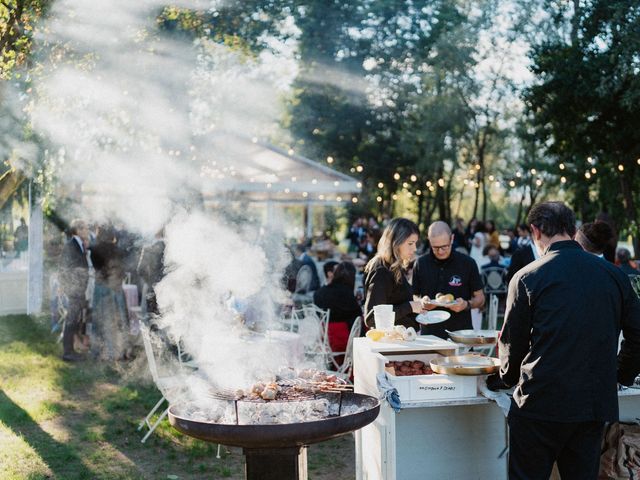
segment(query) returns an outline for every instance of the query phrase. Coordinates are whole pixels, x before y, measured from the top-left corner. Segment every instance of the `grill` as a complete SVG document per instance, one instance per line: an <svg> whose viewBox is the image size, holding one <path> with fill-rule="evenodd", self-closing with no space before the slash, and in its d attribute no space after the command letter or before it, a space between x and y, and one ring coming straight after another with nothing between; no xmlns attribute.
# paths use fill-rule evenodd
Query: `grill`
<svg viewBox="0 0 640 480"><path fill-rule="evenodd" d="M290 398L286 395L271 401L242 396L235 392L223 391L211 392L211 397L218 400L234 402L236 424L225 424L192 419L187 413L190 409L190 404L172 405L169 409L169 420L172 426L183 434L209 442L238 447L242 447L246 462L245 475L246 480L302 480L307 478L306 453L306 446L334 438L359 429L374 421L378 415L380 406L379 401L374 397L354 393L342 388L338 391L322 391L323 387L305 382L301 389L297 381L289 390L298 391L301 397ZM337 414L319 420L282 424L240 424L238 413L238 404L245 402L264 403L283 402L299 402L327 397L333 405L337 405ZM357 413L346 413L354 407L358 408Z"/></svg>

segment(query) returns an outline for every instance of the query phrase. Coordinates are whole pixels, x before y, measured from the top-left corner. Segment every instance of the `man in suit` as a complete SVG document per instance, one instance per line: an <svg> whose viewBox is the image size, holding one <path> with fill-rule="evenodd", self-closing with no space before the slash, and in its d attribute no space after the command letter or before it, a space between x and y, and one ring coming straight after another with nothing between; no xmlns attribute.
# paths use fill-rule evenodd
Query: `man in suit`
<svg viewBox="0 0 640 480"><path fill-rule="evenodd" d="M510 283L504 324L499 342L501 366L500 376L505 385L515 387L508 418L510 431L509 479L547 480L556 461L562 479L596 480L598 473L602 435L605 422L618 421L618 384L631 385L640 370L640 302L626 276L616 267L583 250L572 238L575 233L575 218L573 212L561 202L546 202L533 206L528 217L533 239L542 257L517 271ZM618 355L618 340L621 328L625 335Z"/></svg>
<svg viewBox="0 0 640 480"><path fill-rule="evenodd" d="M71 222L69 232L71 237L63 247L60 263L60 281L62 289L68 300L68 306L63 335L63 361L77 361L83 358L74 351L74 335L79 332L83 311L86 306L86 292L89 276L88 264L86 247L89 239L89 231L86 223L77 219Z"/></svg>
<svg viewBox="0 0 640 480"><path fill-rule="evenodd" d="M510 263L507 269L506 278L507 283L509 283L511 279L520 269L537 259L539 255L533 242L529 244L521 247L512 254Z"/></svg>

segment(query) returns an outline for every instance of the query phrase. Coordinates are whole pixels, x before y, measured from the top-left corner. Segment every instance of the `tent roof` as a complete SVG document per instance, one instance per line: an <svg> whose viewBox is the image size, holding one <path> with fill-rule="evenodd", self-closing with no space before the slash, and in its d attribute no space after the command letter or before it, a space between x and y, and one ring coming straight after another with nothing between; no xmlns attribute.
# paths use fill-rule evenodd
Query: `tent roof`
<svg viewBox="0 0 640 480"><path fill-rule="evenodd" d="M361 185L358 180L317 162L284 150L266 142L233 134L226 134L210 140L214 145L210 146L216 153L216 160L211 162L203 168L205 178L202 189L205 198L221 191L234 192L254 201L264 201L269 200L296 203L345 201L361 191Z"/></svg>

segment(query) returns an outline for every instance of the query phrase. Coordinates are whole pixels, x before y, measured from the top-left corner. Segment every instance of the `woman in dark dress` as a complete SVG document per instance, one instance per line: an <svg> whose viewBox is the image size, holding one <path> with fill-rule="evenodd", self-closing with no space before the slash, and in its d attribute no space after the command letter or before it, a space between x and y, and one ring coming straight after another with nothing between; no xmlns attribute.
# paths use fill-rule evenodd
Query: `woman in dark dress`
<svg viewBox="0 0 640 480"><path fill-rule="evenodd" d="M414 327L417 331L419 326L415 319L416 314L422 312L422 304L420 300L413 301L412 287L408 280L410 276L408 270L414 259L419 232L417 225L408 219L402 218L393 218L385 229L378 244L378 250L375 256L365 267L365 324L371 328L375 326L373 307L380 304L391 304L395 313L395 324Z"/></svg>
<svg viewBox="0 0 640 480"><path fill-rule="evenodd" d="M314 303L320 308L330 310L328 330L328 337L331 350L335 352L345 352L350 331L355 319L361 315L362 311L355 297L354 293L356 270L354 265L350 262L341 262L333 269L333 278L329 284L322 287L314 293Z"/></svg>

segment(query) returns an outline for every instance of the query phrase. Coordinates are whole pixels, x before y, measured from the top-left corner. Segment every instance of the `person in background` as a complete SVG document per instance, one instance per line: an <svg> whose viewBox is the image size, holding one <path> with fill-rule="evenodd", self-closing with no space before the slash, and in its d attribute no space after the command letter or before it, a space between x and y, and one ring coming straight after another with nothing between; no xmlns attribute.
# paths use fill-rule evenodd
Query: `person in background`
<svg viewBox="0 0 640 480"><path fill-rule="evenodd" d="M485 225L481 222L478 222L475 228L475 232L471 241L470 256L476 263L478 271L479 271L482 264L486 262L486 258L483 256L484 249L487 244L487 238Z"/></svg>
<svg viewBox="0 0 640 480"><path fill-rule="evenodd" d="M317 268L315 262L311 256L307 253L308 247L303 244L296 244L295 251L296 257L301 263L301 267L307 265L310 269L312 274L311 277L311 282L308 289L309 292L313 292L319 288L320 284ZM299 292L302 293L307 293L305 292Z"/></svg>
<svg viewBox="0 0 640 480"><path fill-rule="evenodd" d="M325 262L323 266L323 271L325 275L325 284L328 285L331 283L334 275L334 270L335 268L338 264L338 262L329 260L331 261L329 261Z"/></svg>
<svg viewBox="0 0 640 480"><path fill-rule="evenodd" d="M74 337L79 334L83 316L83 312L87 306L86 293L89 276L86 244L88 244L88 227L84 221L76 219L71 222L69 230L70 238L65 244L61 255L59 273L60 285L67 299L68 304L63 333L63 353L62 360L67 361L78 361L84 359L74 350Z"/></svg>
<svg viewBox="0 0 640 480"><path fill-rule="evenodd" d="M136 270L140 279L146 283L148 287L147 296L140 301L146 303L146 308L148 313L159 314L154 288L156 284L162 280L164 273L164 253L165 249L164 234L164 229L160 229L155 235L153 243L144 247L141 251Z"/></svg>
<svg viewBox="0 0 640 480"><path fill-rule="evenodd" d="M517 248L523 248L531 244L531 236L530 228L525 224L520 224L517 228L517 232L518 236L516 240Z"/></svg>
<svg viewBox="0 0 640 480"><path fill-rule="evenodd" d="M609 214L603 210L596 215L595 222L599 222L606 223L610 227L612 232L612 236L609 242L605 247L603 251L603 255L606 260L612 263L615 263L616 250L618 242L618 234L616 224Z"/></svg>
<svg viewBox="0 0 640 480"><path fill-rule="evenodd" d="M28 237L29 235L27 226L24 218L20 218L20 225L16 228L14 233L15 245L15 249L18 254L21 252L26 251L28 247Z"/></svg>
<svg viewBox="0 0 640 480"><path fill-rule="evenodd" d="M500 250L500 242L499 233L497 229L493 220L488 220L485 222L485 226L487 238L487 244L493 245Z"/></svg>
<svg viewBox="0 0 640 480"><path fill-rule="evenodd" d="M507 267L501 262L501 258L500 251L493 245L487 245L483 253L486 258L488 259L488 263L482 264L481 270L485 270L487 268L499 268L504 269Z"/></svg>
<svg viewBox="0 0 640 480"><path fill-rule="evenodd" d="M504 324L498 344L501 362L500 377L506 387L515 386L508 417L509 431L509 479L548 480L555 461L562 479L595 480L598 476L600 453L604 423L618 421L618 384L631 385L640 370L640 303L626 275L613 265L585 252L572 238L575 232L575 216L563 202L546 202L533 206L528 217L534 243L542 254L540 258L517 272L510 283ZM624 340L617 356L620 328L624 333Z"/></svg>
<svg viewBox="0 0 640 480"><path fill-rule="evenodd" d="M376 245L377 243L374 237L373 231L367 231L365 235L360 244L358 252L360 257L368 262L371 258L372 259L376 252Z"/></svg>
<svg viewBox="0 0 640 480"><path fill-rule="evenodd" d="M125 335L127 324L127 318L124 293L122 289L122 284L125 277L124 264L124 253L117 245L116 231L111 224L98 227L95 243L92 249L92 259L95 270L95 285L93 301L93 327L96 341L92 342L92 352L95 357L107 360L119 360L125 355Z"/></svg>
<svg viewBox="0 0 640 480"><path fill-rule="evenodd" d="M468 252L468 246L465 237L465 232L464 221L461 217L457 217L455 222L455 226L452 232L453 234L453 250L464 249L464 252Z"/></svg>
<svg viewBox="0 0 640 480"><path fill-rule="evenodd" d="M507 283L509 283L511 279L520 269L539 258L539 254L535 245L532 241L529 245L519 248L513 253L507 270L506 279Z"/></svg>
<svg viewBox="0 0 640 480"><path fill-rule="evenodd" d="M640 275L640 271L631 264L631 254L629 250L625 248L621 248L617 250L616 257L616 263L623 272L628 275Z"/></svg>
<svg viewBox="0 0 640 480"><path fill-rule="evenodd" d="M609 225L603 222L595 222L591 223L585 223L580 226L575 235L575 241L586 251L602 258L604 258L603 253L609 244L614 235L613 231Z"/></svg>
<svg viewBox="0 0 640 480"><path fill-rule="evenodd" d="M419 231L415 223L407 219L398 217L391 220L385 229L378 244L378 250L375 256L365 266L364 288L365 292L365 325L371 328L375 327L373 306L384 304L391 304L395 313L395 324L417 329L419 325L415 320L415 316L423 311L422 302L413 300L413 290L407 275L407 271L414 259L417 246Z"/></svg>
<svg viewBox="0 0 640 480"><path fill-rule="evenodd" d="M422 297L426 295L427 299L435 299L437 294L451 294L454 299L453 303L445 307L439 307L425 302L425 310L446 309L451 312L451 317L444 322L431 325L424 325L421 330L423 335L435 335L441 338L448 338L447 330L472 329L471 309L481 309L485 301L482 282L476 263L468 256L452 249L453 236L449 226L445 222L437 221L429 225L428 236L431 251L419 257L415 265L413 275L413 293Z"/></svg>
<svg viewBox="0 0 640 480"><path fill-rule="evenodd" d="M335 352L342 352L346 350L349 334L355 319L363 314L354 294L356 270L352 262L344 261L336 265L331 282L317 290L313 295L314 303L320 308L330 310L329 316L328 337L331 350Z"/></svg>

